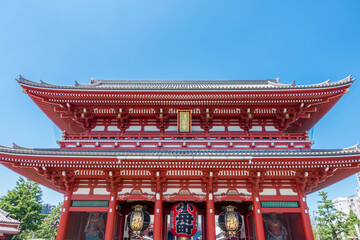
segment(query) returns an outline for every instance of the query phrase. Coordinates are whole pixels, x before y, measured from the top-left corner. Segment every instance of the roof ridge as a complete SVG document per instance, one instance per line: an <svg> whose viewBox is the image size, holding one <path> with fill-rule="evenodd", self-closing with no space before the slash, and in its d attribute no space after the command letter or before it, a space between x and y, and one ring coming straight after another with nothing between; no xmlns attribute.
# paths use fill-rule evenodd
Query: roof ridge
<svg viewBox="0 0 360 240"><path fill-rule="evenodd" d="M279 78L259 80L105 80L90 78L89 84L79 84L76 80L74 85L60 85L50 84L40 80L40 83L31 81L25 78L21 76L16 80L20 83L18 84L43 88L85 90L87 89L98 90L164 90L162 91L171 90L217 90L221 91L226 90L257 90L292 89L320 88L327 87L335 87L352 83L356 79L351 77L351 75L343 79L331 83L329 80L320 83L307 85L297 85L293 82L289 84L282 84Z"/></svg>

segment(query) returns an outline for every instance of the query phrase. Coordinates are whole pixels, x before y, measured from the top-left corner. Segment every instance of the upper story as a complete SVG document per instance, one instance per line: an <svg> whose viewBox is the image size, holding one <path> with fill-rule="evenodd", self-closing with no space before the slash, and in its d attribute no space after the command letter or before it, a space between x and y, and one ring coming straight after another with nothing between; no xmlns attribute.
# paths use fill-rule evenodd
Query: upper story
<svg viewBox="0 0 360 240"><path fill-rule="evenodd" d="M279 79L260 80L204 81L153 81L103 80L91 79L89 84L81 85L77 83L73 86L54 85L43 82L35 83L20 76L18 80L23 89L40 108L64 133L59 148L70 149L76 148L93 149L132 149L136 148L157 149L297 149L310 149L312 143L309 139L307 133L334 105L348 90L354 80L351 76L336 82L327 81L322 83L310 85L281 84Z"/></svg>

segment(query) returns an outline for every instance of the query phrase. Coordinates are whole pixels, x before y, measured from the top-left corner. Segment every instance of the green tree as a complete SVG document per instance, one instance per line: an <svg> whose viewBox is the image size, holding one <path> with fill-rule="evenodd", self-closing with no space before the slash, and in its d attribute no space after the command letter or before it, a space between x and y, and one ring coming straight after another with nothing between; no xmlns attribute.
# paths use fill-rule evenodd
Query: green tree
<svg viewBox="0 0 360 240"><path fill-rule="evenodd" d="M26 232L36 230L43 219L42 215L40 214L43 208L41 202L42 192L38 184L33 182L29 180L25 180L20 177L16 184L14 189L8 191L7 195L0 197L0 208L10 213L10 216L22 222L20 226L21 230L20 234L17 236L21 238L26 235Z"/></svg>
<svg viewBox="0 0 360 240"><path fill-rule="evenodd" d="M35 232L35 236L36 238L49 239L54 239L57 233L57 230L60 218L61 212L62 203L59 203L58 206L51 210L50 214L46 216L39 227L39 229Z"/></svg>
<svg viewBox="0 0 360 240"><path fill-rule="evenodd" d="M354 237L357 236L356 230L355 229L355 225L360 225L360 221L356 214L351 210L346 220L345 224L346 228L345 233L346 231L346 236L350 237Z"/></svg>
<svg viewBox="0 0 360 240"><path fill-rule="evenodd" d="M317 202L319 203L317 214L315 218L316 224L316 235L322 240L332 240L341 239L341 232L345 232L346 228L345 220L346 214L342 212L335 209L332 201L327 199L327 193L321 191L318 195L321 196L321 200Z"/></svg>

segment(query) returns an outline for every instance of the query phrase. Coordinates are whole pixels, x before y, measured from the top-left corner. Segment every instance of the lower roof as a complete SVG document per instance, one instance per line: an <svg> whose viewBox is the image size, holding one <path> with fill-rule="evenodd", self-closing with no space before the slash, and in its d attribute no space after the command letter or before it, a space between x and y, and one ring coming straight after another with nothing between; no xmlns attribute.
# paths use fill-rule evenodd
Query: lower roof
<svg viewBox="0 0 360 240"><path fill-rule="evenodd" d="M70 149L48 148L28 148L19 146L15 144L13 147L0 146L0 153L8 153L29 155L42 155L65 156L88 156L101 157L99 156L107 157L130 156L144 156L148 157L153 156L227 156L264 157L287 157L291 156L295 157L310 156L331 156L360 155L360 151L359 144L352 147L339 149L326 149L292 150L263 150L243 150L239 149L233 150L227 150L223 149L219 150L213 149L154 149L100 149Z"/></svg>
<svg viewBox="0 0 360 240"><path fill-rule="evenodd" d="M0 226L0 233L5 234L16 234L20 233L20 230L14 227L10 227Z"/></svg>
<svg viewBox="0 0 360 240"><path fill-rule="evenodd" d="M16 146L12 147L0 146L0 163L12 170L30 179L56 191L63 192L60 189L38 172L40 168L50 168L62 171L74 171L74 169L82 169L112 171L116 171L132 169L137 170L166 171L174 169L196 169L204 171L244 170L253 172L284 171L294 171L300 173L311 172L319 176L325 174L321 181L308 192L309 193L319 190L350 176L360 171L360 149L358 144L349 148L337 149L295 150L172 150L155 149L107 150L48 149L28 148Z"/></svg>

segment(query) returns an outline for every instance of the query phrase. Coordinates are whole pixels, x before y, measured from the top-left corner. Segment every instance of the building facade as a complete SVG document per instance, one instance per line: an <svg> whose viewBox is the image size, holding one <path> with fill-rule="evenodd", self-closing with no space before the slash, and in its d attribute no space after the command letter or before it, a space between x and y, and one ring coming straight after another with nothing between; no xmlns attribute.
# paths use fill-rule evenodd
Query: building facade
<svg viewBox="0 0 360 240"><path fill-rule="evenodd" d="M349 214L350 210L350 207L348 202L348 198L346 197L339 197L333 200L332 201L333 204L335 209L336 209L347 214Z"/></svg>
<svg viewBox="0 0 360 240"><path fill-rule="evenodd" d="M41 213L42 214L50 214L52 210L57 206L53 205L45 203L46 204L42 204L43 209Z"/></svg>
<svg viewBox="0 0 360 240"><path fill-rule="evenodd" d="M21 77L17 79L23 90L38 106L64 133L57 149L28 148L19 146L10 147L0 146L0 162L7 167L32 180L64 194L64 201L57 239L151 239L158 240L175 238L168 230L178 227L176 234L180 235L197 226L178 221L197 222L202 233L196 233L201 239L216 240L216 226L227 228L222 238L240 239L240 234L235 233L242 227L246 239L271 239L312 240L313 236L305 194L311 193L356 173L360 162L360 151L358 146L343 149L321 150L310 149L312 144L307 133L349 89L354 79L348 77L339 81L309 85L283 84L277 79L249 81L115 81L91 79L88 85L61 86L42 82L36 83ZM146 209L149 215L151 229L137 234L131 225L133 216L148 216L133 209ZM180 203L187 219L174 218L173 205ZM218 223L216 219L226 216L232 216L233 223ZM130 222L125 222L130 215ZM236 230L230 231L231 226Z"/></svg>
<svg viewBox="0 0 360 240"><path fill-rule="evenodd" d="M358 193L357 195L353 195L349 197L340 197L333 200L332 201L334 205L335 209L336 209L347 214L349 214L351 210L352 211L360 218L360 194L359 189L357 189Z"/></svg>

